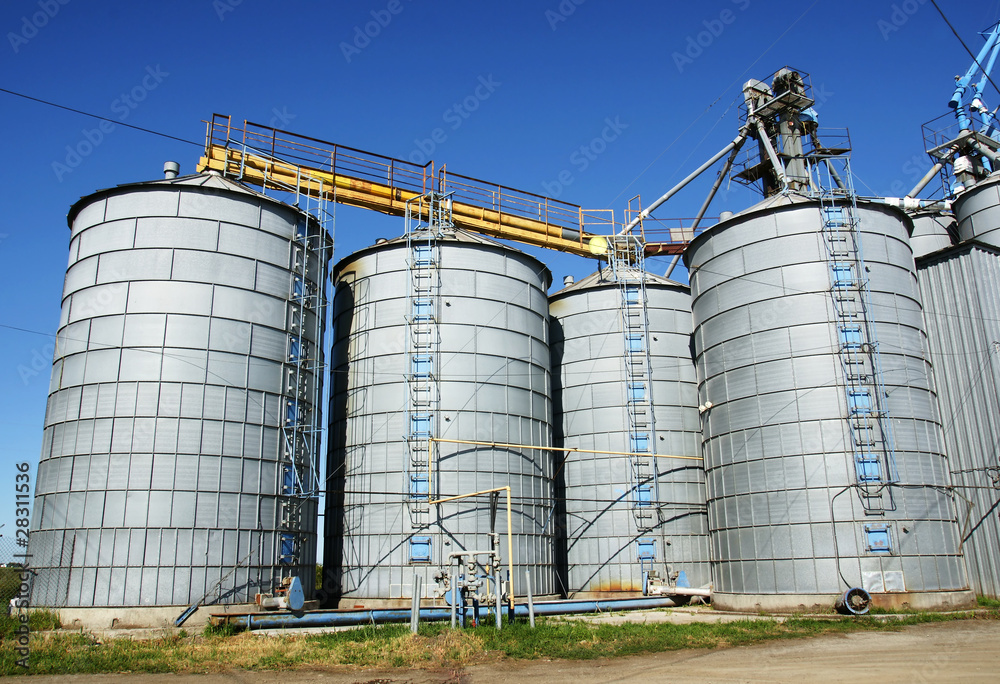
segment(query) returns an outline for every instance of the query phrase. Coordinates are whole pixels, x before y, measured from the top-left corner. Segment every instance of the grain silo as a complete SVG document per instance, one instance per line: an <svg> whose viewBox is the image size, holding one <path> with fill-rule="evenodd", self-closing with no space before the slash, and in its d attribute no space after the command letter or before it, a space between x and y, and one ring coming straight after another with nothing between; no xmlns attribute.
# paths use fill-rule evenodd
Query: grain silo
<svg viewBox="0 0 1000 684"><path fill-rule="evenodd" d="M447 567L450 553L491 548L490 532L505 533L507 524L502 494L497 512L489 494L435 505L435 499L510 486L512 498L513 562L516 568L515 591L521 594L523 569L532 571L535 594L554 594L552 460L549 451L533 448L552 446L547 300L548 269L529 255L438 222L434 226L410 227L404 237L370 246L340 261L335 268L334 327L326 540L326 586L334 587L327 603L391 601L411 596L415 575L423 581L422 597L433 596L436 570ZM509 560L505 540L500 546L505 563Z"/></svg>
<svg viewBox="0 0 1000 684"><path fill-rule="evenodd" d="M993 174L957 196L953 204L953 208L958 222L958 236L961 241L973 240L996 247L1000 247L1000 175Z"/></svg>
<svg viewBox="0 0 1000 684"><path fill-rule="evenodd" d="M30 549L35 575L32 605L62 607L189 605L207 595L206 603L241 603L271 589L283 577L298 575L308 597L313 589L316 546L316 475L311 466L319 444L319 398L322 392L322 311L329 242L325 232L304 213L212 173L178 177L175 170L164 180L118 186L80 199L69 212L70 248L37 483Z"/></svg>
<svg viewBox="0 0 1000 684"><path fill-rule="evenodd" d="M690 290L685 286L648 273L641 278L619 279L609 266L550 296L557 446L575 451L557 452L564 506L566 592L572 597L591 597L643 591L644 572L654 571L667 580L683 571L689 585L700 586L710 583L704 473L699 457L700 430L695 372L690 350L691 329Z"/></svg>
<svg viewBox="0 0 1000 684"><path fill-rule="evenodd" d="M910 243L914 259L919 259L926 255L951 246L954 242L954 237L957 233L956 220L953 214L949 212L930 209L932 210L923 210L909 214L913 224L913 231L910 237Z"/></svg>
<svg viewBox="0 0 1000 684"><path fill-rule="evenodd" d="M950 460L953 484L958 494L960 532L973 590L978 594L1000 599L1000 518L996 515L1000 493L1000 460L996 451L1000 438L1000 329L1000 198L997 194L998 179L989 179L960 194L955 203L961 241L956 245L927 254L916 261L944 431L944 441Z"/></svg>
<svg viewBox="0 0 1000 684"><path fill-rule="evenodd" d="M693 241L685 257L691 273L696 358L703 425L716 606L746 610L791 610L830 606L848 587L863 587L879 605L937 609L971 604L946 459L926 349L920 300L908 238L911 225L901 211L831 193L813 197L781 192L711 228Z"/></svg>

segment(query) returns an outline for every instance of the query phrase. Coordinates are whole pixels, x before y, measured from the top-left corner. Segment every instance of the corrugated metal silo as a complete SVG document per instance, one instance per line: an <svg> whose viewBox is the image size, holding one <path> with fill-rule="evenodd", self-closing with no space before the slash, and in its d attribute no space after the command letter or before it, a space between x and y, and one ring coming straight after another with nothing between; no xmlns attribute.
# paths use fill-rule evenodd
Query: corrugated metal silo
<svg viewBox="0 0 1000 684"><path fill-rule="evenodd" d="M690 350L691 324L689 287L647 273L644 288L616 281L609 267L551 296L553 371L557 376L555 393L557 446L615 453L567 452L557 456L565 501L566 583L570 596L589 596L642 591L643 570L684 571L691 586L710 583L704 473L699 457L700 430L695 372ZM643 289L646 297L647 331L650 367L648 377L630 377L626 365L634 362L626 319L632 308L639 309ZM637 399L643 408L636 431L626 413L630 398ZM662 455L685 456L689 459L666 458Z"/></svg>
<svg viewBox="0 0 1000 684"><path fill-rule="evenodd" d="M437 505L429 501L510 485L513 503L514 564L532 571L536 593L554 594L552 460L549 451L462 443L429 443L428 438L551 447L551 412L547 305L548 269L530 256L461 230L423 231L364 249L342 260L335 268L334 326L326 546L327 585L334 587L327 602L409 598L415 574L424 580L422 596L432 596L435 570L446 566L451 551L490 548L491 514L488 495ZM494 528L502 534L507 529L502 494ZM522 575L513 578L520 591ZM506 542L500 548L506 563Z"/></svg>
<svg viewBox="0 0 1000 684"><path fill-rule="evenodd" d="M861 586L873 594L877 604L935 608L971 604L953 501L947 492L950 480L928 361L919 296L904 214L883 205L777 195L709 229L693 241L686 255L691 274L696 357L701 404L713 404L702 416L714 574L713 602L720 607L769 610L829 607L848 587Z"/></svg>
<svg viewBox="0 0 1000 684"><path fill-rule="evenodd" d="M910 237L910 243L913 254L915 260L937 251L950 247L954 242L953 236L957 233L956 220L952 213L932 210L925 210L911 214L913 225L913 231Z"/></svg>
<svg viewBox="0 0 1000 684"><path fill-rule="evenodd" d="M991 176L958 195L953 203L953 207L958 223L959 241L976 240L994 247L1000 247L1000 176Z"/></svg>
<svg viewBox="0 0 1000 684"><path fill-rule="evenodd" d="M326 245L326 236L299 211L211 173L105 189L82 199L70 210L71 242L37 484L30 550L36 573L31 604L61 607L187 605L211 591L210 602L246 602L284 576L298 575L308 596L313 592L317 513L315 500L303 500L289 482L290 427L318 406L323 381L310 370L294 377L293 357L309 356L322 362L322 324L312 312L325 295L326 260L307 245ZM318 432L296 447L318 449ZM314 477L299 461L299 476Z"/></svg>
<svg viewBox="0 0 1000 684"><path fill-rule="evenodd" d="M1000 497L1000 458L996 449L1000 441L1000 325L1000 250L995 242L1000 233L1000 207L987 205L986 200L998 201L996 181L988 181L986 188L974 187L956 201L964 241L947 250L935 252L917 261L918 273L944 431L944 439L951 466L953 483L958 493L959 523L972 586L978 594L1000 598L1000 517L996 514Z"/></svg>

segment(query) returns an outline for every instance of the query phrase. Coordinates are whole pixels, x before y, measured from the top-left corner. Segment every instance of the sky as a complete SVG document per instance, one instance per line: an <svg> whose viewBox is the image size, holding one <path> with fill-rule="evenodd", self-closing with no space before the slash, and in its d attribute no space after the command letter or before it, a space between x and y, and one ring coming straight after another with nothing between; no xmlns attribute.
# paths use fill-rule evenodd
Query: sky
<svg viewBox="0 0 1000 684"><path fill-rule="evenodd" d="M810 74L821 127L850 128L856 189L863 195L902 196L930 166L924 151L920 125L946 113L955 77L973 62L930 0L705 0L697 3L593 0L512 0L490 3L414 0L305 1L187 0L154 3L69 0L5 0L0 7L0 88L110 119L106 122L0 91L0 122L6 132L0 178L0 503L0 536L13 537L16 464L29 463L34 485L68 248L67 210L76 200L104 187L161 178L164 161L179 161L182 174L193 173L204 142L206 120L217 112L399 159L445 163L450 171L597 209L612 209L620 222L629 199L639 194L646 206L733 139L739 126L740 85L789 65ZM340 206L337 210L335 260L404 230L403 220ZM939 0L938 5L974 52L983 43L979 33L1000 19L1000 0L973 3ZM657 210L655 218L694 217L715 177L711 171ZM550 267L557 290L567 274L579 279L596 269L594 260L522 246ZM707 215L747 208L760 198L743 187L725 185ZM647 266L662 274L669 259L655 258ZM991 89L986 104L1000 104Z"/></svg>

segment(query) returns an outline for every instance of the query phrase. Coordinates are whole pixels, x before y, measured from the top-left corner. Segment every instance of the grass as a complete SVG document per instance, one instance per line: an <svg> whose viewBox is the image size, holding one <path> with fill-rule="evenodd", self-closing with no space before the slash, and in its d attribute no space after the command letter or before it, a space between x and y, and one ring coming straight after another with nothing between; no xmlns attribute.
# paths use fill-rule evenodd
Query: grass
<svg viewBox="0 0 1000 684"><path fill-rule="evenodd" d="M982 596L977 596L979 608L994 609L1000 609L1000 599L998 599Z"/></svg>
<svg viewBox="0 0 1000 684"><path fill-rule="evenodd" d="M61 625L58 614L51 611L39 610L28 613L28 625L30 632L36 633L48 630L59 629ZM14 634L20 623L17 617L4 614L0 616L0 644L7 644Z"/></svg>
<svg viewBox="0 0 1000 684"><path fill-rule="evenodd" d="M12 598L19 594L21 582L20 577L21 569L17 567L0 567L0 604L7 606Z"/></svg>
<svg viewBox="0 0 1000 684"><path fill-rule="evenodd" d="M774 620L748 620L726 623L596 625L583 620L540 619L536 630L519 621L498 632L490 626L454 631L442 623L423 623L417 635L411 635L407 625L374 626L326 634L266 638L250 633L236 633L230 628L208 629L201 635L176 634L148 640L103 639L84 633L55 633L31 635L30 674L141 672L145 673L170 672L203 673L232 670L325 669L342 666L428 668L458 667L504 660L559 659L593 659L690 648L712 649L787 639L860 631L893 631L911 625L962 619L1000 619L1000 602L986 601L985 612L946 615L928 613L908 615L889 622L870 617L821 620L796 617L780 623ZM0 646L0 675L24 674L8 637Z"/></svg>

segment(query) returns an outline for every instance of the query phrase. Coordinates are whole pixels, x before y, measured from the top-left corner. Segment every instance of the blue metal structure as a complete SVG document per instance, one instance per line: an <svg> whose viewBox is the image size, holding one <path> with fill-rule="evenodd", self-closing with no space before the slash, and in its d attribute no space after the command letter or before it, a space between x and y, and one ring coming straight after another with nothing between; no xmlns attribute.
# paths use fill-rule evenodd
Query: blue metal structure
<svg viewBox="0 0 1000 684"><path fill-rule="evenodd" d="M923 125L925 148L935 164L907 195L912 198L917 196L939 172L946 195L953 196L985 178L994 170L1000 167L1000 129L997 125L997 109L990 111L983 99L986 84L991 83L990 74L1000 53L1000 22L980 34L985 37L985 43L964 75L956 77L955 89L948 103L954 114L954 122L948 114Z"/></svg>
<svg viewBox="0 0 1000 684"><path fill-rule="evenodd" d="M286 612L277 613L223 614L211 616L213 624L228 624L239 629L263 629L337 626L342 627L406 622L411 619L411 609L365 609L361 610L332 610L310 611L298 614ZM625 599L591 601L555 601L533 602L534 615L557 615L628 610L649 610L673 607L685 599L676 600L668 597L655 598ZM443 621L451 619L451 607L421 607L420 612L420 621ZM527 603L514 605L514 618L524 618L529 616L529 607ZM483 621L490 615L486 607L480 607L476 616L478 621Z"/></svg>
<svg viewBox="0 0 1000 684"><path fill-rule="evenodd" d="M986 37L986 42L964 76L957 79L954 93L949 101L949 106L954 110L962 130L972 130L973 125L971 114L978 113L981 121L979 132L991 136L996 133L996 125L995 110L991 113L982 100L983 91L1000 51L1000 22L980 34ZM981 76L972 91L967 106L965 95L976 75ZM983 62L988 56L988 60L984 66Z"/></svg>

